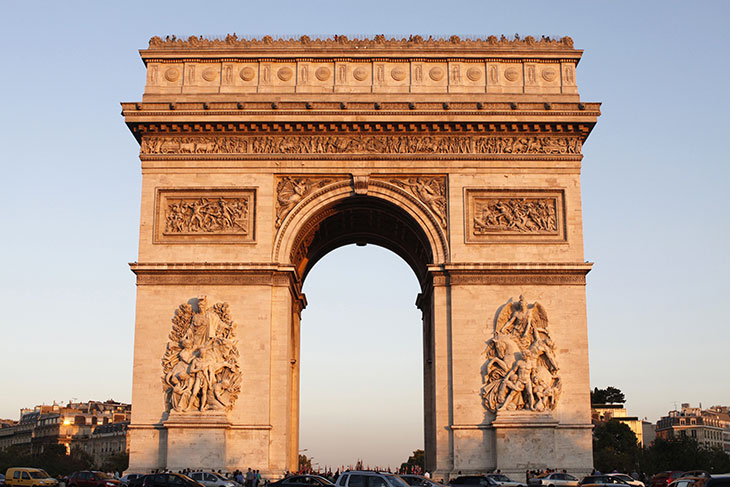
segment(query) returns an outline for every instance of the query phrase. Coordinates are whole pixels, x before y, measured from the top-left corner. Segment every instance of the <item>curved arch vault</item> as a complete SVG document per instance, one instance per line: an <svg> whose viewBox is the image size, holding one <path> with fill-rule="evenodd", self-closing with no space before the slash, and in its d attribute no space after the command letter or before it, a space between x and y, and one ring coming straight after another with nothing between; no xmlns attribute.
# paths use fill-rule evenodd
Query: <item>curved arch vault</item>
<svg viewBox="0 0 730 487"><path fill-rule="evenodd" d="M139 260L131 266L138 280L130 460L132 471L194 467L213 469L259 468L269 478L296 469L298 460L300 311L307 305L300 287L313 265L330 251L343 245L372 243L392 250L406 261L419 279L424 339L424 425L427 469L439 477L497 469L520 476L525 469L548 467L586 474L592 467L584 277L590 269L583 256L580 183L581 147L599 116L599 104L580 101L574 74L581 54L568 39L405 40L242 40L230 35L224 40L153 38L141 53L148 72L143 101L122 104L126 123L139 142L143 176Z"/></svg>

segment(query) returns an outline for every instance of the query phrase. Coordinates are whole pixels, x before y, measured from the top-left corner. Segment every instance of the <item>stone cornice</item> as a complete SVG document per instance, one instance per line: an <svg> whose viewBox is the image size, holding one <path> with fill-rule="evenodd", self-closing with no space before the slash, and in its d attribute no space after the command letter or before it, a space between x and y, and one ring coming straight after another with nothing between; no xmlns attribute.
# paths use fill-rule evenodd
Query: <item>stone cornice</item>
<svg viewBox="0 0 730 487"><path fill-rule="evenodd" d="M586 262L584 263L487 263L483 264L475 263L449 264L437 266L431 266L429 270L433 277L433 286L456 285L577 285L584 286L586 282L585 276L592 268L592 263Z"/></svg>
<svg viewBox="0 0 730 487"><path fill-rule="evenodd" d="M294 286L296 279L294 267L265 263L129 263L130 267L137 277L137 285L255 285Z"/></svg>

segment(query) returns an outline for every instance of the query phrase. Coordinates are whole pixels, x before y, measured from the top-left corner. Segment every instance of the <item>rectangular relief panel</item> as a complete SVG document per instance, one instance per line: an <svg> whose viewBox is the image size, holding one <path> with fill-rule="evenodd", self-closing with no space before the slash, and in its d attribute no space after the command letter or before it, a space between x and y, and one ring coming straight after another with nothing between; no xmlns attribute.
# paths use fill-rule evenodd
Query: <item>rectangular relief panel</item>
<svg viewBox="0 0 730 487"><path fill-rule="evenodd" d="M255 188L156 188L154 235L154 244L163 244L178 243L185 244L208 243L253 243L255 239Z"/></svg>
<svg viewBox="0 0 730 487"><path fill-rule="evenodd" d="M466 188L465 193L465 233L467 243L513 243L517 242L542 243L561 243L567 241L565 222L565 204L564 191L560 189L477 189Z"/></svg>

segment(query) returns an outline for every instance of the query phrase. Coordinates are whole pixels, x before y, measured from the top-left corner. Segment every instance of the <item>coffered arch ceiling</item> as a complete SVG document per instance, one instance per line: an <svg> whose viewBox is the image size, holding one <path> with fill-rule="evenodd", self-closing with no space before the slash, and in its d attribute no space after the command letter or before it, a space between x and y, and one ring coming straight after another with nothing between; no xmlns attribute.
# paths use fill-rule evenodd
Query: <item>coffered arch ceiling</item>
<svg viewBox="0 0 730 487"><path fill-rule="evenodd" d="M373 244L389 249L404 259L413 270L423 287L426 282L428 266L435 261L429 240L420 225L405 210L390 202L373 196L352 196L332 203L321 209L299 230L290 254L291 260L303 280L315 264L329 252L345 245L354 244L360 245Z"/></svg>

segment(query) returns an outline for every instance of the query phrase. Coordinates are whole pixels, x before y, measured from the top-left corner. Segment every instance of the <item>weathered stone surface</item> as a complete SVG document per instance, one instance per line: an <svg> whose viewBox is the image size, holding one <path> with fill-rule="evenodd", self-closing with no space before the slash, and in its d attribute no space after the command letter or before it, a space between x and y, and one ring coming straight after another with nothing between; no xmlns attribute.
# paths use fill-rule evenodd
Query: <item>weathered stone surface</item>
<svg viewBox="0 0 730 487"><path fill-rule="evenodd" d="M147 83L142 102L122 103L125 120L140 144L143 176L138 263L132 264L138 282L130 462L134 471L192 466L228 470L251 465L271 477L296 469L298 455L299 377L299 313L307 303L300 289L310 267L335 246L371 242L396 252L412 267L423 287L417 303L424 313L424 423L427 467L439 476L495 469L521 475L526 468L553 467L584 474L592 467L584 275L591 269L583 254L580 183L581 147L600 113L598 104L580 102L574 72L581 55L569 39L434 39L310 40L244 40L231 35L223 40L153 38L142 55L147 67ZM200 295L226 306L224 326L205 335L205 342L222 338L239 353L200 373L200 346L184 353L184 335L171 337L170 319L181 304ZM524 365L510 401L486 400L484 387L494 380L497 389L534 345L541 365ZM497 373L492 359L499 356L497 331L524 345ZM200 378L194 400L184 394L192 376ZM523 393L532 369L539 371L532 394ZM527 297L525 312L513 301L520 295ZM559 380L559 394L547 394L545 387L556 388ZM506 315L494 321L498 308Z"/></svg>

